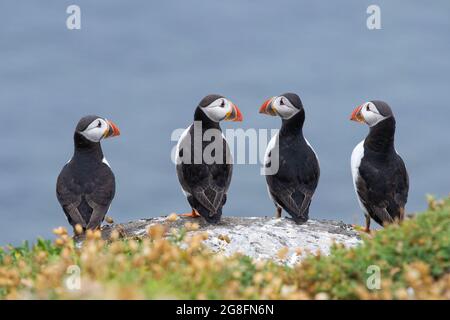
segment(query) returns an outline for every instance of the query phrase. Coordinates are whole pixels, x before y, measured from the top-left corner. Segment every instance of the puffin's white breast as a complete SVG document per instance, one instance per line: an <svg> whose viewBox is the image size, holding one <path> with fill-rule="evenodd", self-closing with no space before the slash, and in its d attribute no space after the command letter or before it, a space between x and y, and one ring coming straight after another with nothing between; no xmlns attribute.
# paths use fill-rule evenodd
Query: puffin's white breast
<svg viewBox="0 0 450 320"><path fill-rule="evenodd" d="M180 137L177 144L175 154L175 164L181 164L181 160L179 155L180 153L180 146L183 141L187 136L191 127L190 125L188 128L186 128ZM190 194L188 191L184 190L182 186L181 185L181 189L183 193L186 197L190 196ZM178 172L177 173L178 175Z"/></svg>
<svg viewBox="0 0 450 320"><path fill-rule="evenodd" d="M361 163L361 161L364 155L364 140L363 140L355 147L352 153L351 158L351 167L354 184L356 185L356 179L359 174L359 167Z"/></svg>
<svg viewBox="0 0 450 320"><path fill-rule="evenodd" d="M268 144L265 152L264 159L264 167L270 160L270 159L269 155L274 148L276 144L276 142L278 138L279 133L276 133L271 139ZM272 154L271 156L273 156Z"/></svg>
<svg viewBox="0 0 450 320"><path fill-rule="evenodd" d="M181 161L179 156L180 146L182 142L186 137L188 134L191 127L190 125L188 128L186 128L180 137L178 141L176 146L175 157L175 164L179 164L180 162Z"/></svg>
<svg viewBox="0 0 450 320"><path fill-rule="evenodd" d="M356 183L359 177L359 169L361 162L361 161L364 156L364 140L363 140L355 147L352 153L351 158L351 168L353 180L353 183L354 187L360 207L367 213L366 209L363 205L358 195Z"/></svg>
<svg viewBox="0 0 450 320"><path fill-rule="evenodd" d="M102 161L103 163L107 165L107 166L111 168L109 163L105 157L102 159Z"/></svg>
<svg viewBox="0 0 450 320"><path fill-rule="evenodd" d="M279 133L277 132L271 139L268 144L265 152L263 166L264 164L264 170L266 170L266 165L270 162L272 157L277 156L270 152L274 151L272 150L275 148ZM281 207L275 200L272 195L270 191L268 184L267 187L267 191L270 197L278 207ZM270 153L270 158L269 156Z"/></svg>

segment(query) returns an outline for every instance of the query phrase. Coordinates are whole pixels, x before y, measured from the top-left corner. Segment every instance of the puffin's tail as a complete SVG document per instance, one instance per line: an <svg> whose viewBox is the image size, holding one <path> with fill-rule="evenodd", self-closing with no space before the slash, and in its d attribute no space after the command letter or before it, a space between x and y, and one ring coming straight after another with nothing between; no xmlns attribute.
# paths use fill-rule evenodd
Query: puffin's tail
<svg viewBox="0 0 450 320"><path fill-rule="evenodd" d="M309 219L309 210L310 204L309 204L305 211L303 211L301 215L298 214L291 211L288 211L288 212L291 216L291 217L295 222L297 224L302 224L306 223Z"/></svg>
<svg viewBox="0 0 450 320"><path fill-rule="evenodd" d="M222 213L222 208L219 208L217 212L211 216L210 213L207 209L200 205L196 208L195 208L200 214L208 223L215 224L219 223L221 219Z"/></svg>

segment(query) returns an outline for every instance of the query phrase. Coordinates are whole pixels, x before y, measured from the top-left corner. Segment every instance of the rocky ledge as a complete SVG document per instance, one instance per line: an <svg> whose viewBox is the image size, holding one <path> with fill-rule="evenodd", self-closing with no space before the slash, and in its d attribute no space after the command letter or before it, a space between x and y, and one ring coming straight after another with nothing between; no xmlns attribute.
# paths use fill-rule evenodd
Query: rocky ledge
<svg viewBox="0 0 450 320"><path fill-rule="evenodd" d="M216 225L210 225L200 218L193 218L181 217L174 221L165 217L145 219L122 224L116 224L105 226L102 230L103 238L108 239L115 228L124 238L142 238L147 236L147 230L151 225L158 224L166 225L170 228L182 228L187 222L198 223L199 227L196 231L188 231L187 236L200 232L207 232L209 236L203 243L215 252L221 252L226 255L231 255L235 253L241 253L256 259L274 259L279 261L280 252L285 251L283 262L292 265L299 261L308 253L313 253L329 254L330 248L333 243L340 243L347 247L357 246L361 241L357 233L351 225L336 221L326 220L309 220L306 224L298 225L288 218L248 217L223 217L221 222Z"/></svg>

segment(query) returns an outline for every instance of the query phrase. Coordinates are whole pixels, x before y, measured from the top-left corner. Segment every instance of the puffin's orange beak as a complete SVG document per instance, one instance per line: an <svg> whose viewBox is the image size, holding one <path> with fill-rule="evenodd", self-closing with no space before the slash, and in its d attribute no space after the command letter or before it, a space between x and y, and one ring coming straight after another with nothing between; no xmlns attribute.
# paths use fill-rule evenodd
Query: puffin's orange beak
<svg viewBox="0 0 450 320"><path fill-rule="evenodd" d="M365 120L361 112L362 108L362 105L361 105L354 109L354 110L351 115L350 120L362 123L365 123Z"/></svg>
<svg viewBox="0 0 450 320"><path fill-rule="evenodd" d="M268 99L260 106L259 113L265 114L273 116L276 116L276 111L273 107L273 105L272 103L275 97L273 97Z"/></svg>
<svg viewBox="0 0 450 320"><path fill-rule="evenodd" d="M118 136L120 135L120 131L116 124L115 124L111 121L107 120L108 125L108 129L106 131L104 135L104 138L106 138Z"/></svg>
<svg viewBox="0 0 450 320"><path fill-rule="evenodd" d="M231 103L232 107L231 111L226 114L225 121L236 121L234 122L240 121L238 122L243 121L243 117L241 112L237 106L233 103Z"/></svg>

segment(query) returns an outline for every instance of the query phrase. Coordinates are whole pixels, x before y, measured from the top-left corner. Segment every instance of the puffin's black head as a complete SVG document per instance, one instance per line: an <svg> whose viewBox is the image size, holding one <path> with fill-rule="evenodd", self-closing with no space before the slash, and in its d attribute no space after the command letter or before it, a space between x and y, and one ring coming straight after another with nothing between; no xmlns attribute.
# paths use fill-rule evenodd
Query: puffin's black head
<svg viewBox="0 0 450 320"><path fill-rule="evenodd" d="M372 100L361 105L354 109L350 119L351 120L367 124L372 127L384 120L388 118L394 117L391 109L389 105L385 102L377 100Z"/></svg>
<svg viewBox="0 0 450 320"><path fill-rule="evenodd" d="M260 108L259 113L265 114L273 116L279 115L283 120L287 120L291 118L301 111L303 111L303 105L298 95L294 93L286 93L279 96L272 97L264 102Z"/></svg>
<svg viewBox="0 0 450 320"><path fill-rule="evenodd" d="M197 109L204 113L208 118L214 122L219 122L223 120L228 121L242 121L243 117L240 111L236 105L226 98L220 95L215 94L211 94L203 98L198 105Z"/></svg>
<svg viewBox="0 0 450 320"><path fill-rule="evenodd" d="M98 143L103 139L120 135L120 130L113 122L101 117L94 115L89 115L81 118L76 127L76 132L88 140L92 142Z"/></svg>

